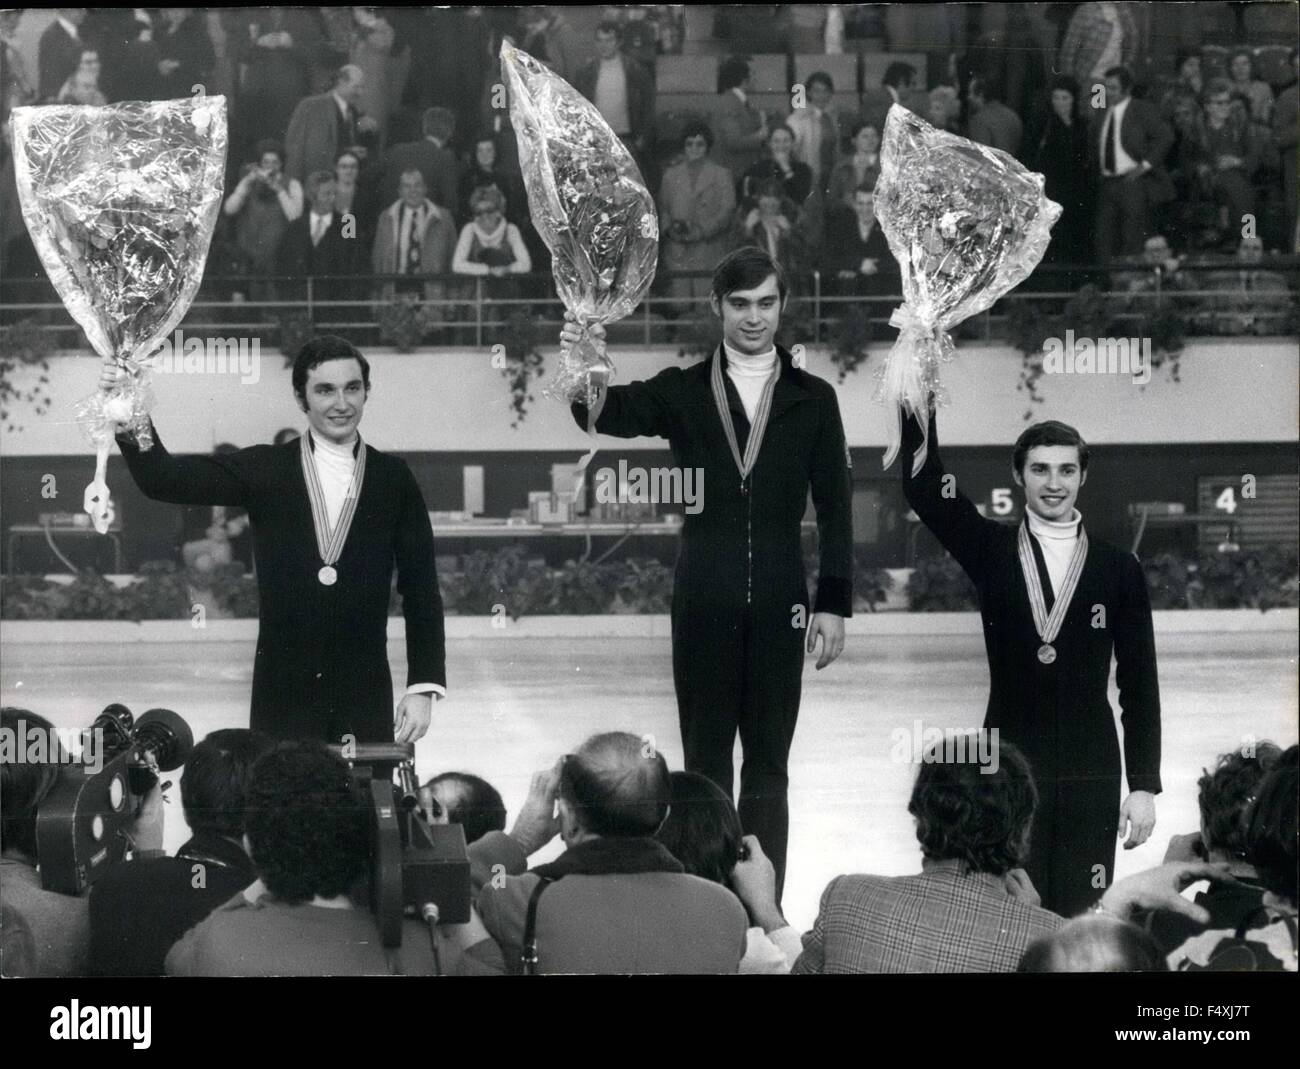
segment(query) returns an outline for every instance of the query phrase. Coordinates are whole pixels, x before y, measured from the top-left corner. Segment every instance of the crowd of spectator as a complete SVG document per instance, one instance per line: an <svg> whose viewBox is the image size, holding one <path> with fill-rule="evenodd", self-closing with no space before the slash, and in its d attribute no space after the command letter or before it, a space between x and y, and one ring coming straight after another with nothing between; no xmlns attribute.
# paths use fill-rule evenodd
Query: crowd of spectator
<svg viewBox="0 0 1300 1069"><path fill-rule="evenodd" d="M493 73L500 44L508 39L548 64L592 101L638 163L661 212L661 276L656 290L669 317L686 313L703 294L704 279L676 276L710 271L722 254L741 244L761 244L781 261L797 292L809 292L816 271L828 296L898 295L899 265L858 202L876 183L885 109L894 101L916 109L934 124L1014 156L1045 176L1047 193L1065 209L1046 254L1042 290L1062 290L1061 265L1079 265L1065 285L1115 280L1096 269L1140 265L1146 240L1159 234L1179 258L1231 255L1256 236L1266 251L1296 252L1297 89L1293 49L1288 85L1271 85L1256 74L1252 49L1238 49L1222 69L1208 70L1200 52L1179 53L1170 77L1136 84L1133 72L1146 44L1126 3L1078 4L1063 23L1051 71L1034 48L1011 48L1027 32L1014 16L998 37L974 25L952 30L945 64L888 63L879 86L846 87L820 69L803 78L797 107L756 107L750 58L738 53L718 62L717 101L696 115L657 115L656 58L679 44L681 28L665 10L647 6L608 7L594 33L579 32L563 8L60 9L40 40L38 71L28 72L12 42L19 11L1 13L0 117L30 101L96 102L188 96L197 84L231 98L228 192L207 271L228 300L302 299L302 277L350 279L312 291L319 319L349 318L327 302L383 303L402 293L445 301L550 297L549 254L530 218L507 102ZM740 45L779 23L793 47L833 19L816 6L802 22L796 9L755 7L749 27L718 17ZM40 276L21 227L9 221L0 237L12 274ZM11 163L0 171L0 199L13 196Z"/></svg>
<svg viewBox="0 0 1300 1069"><path fill-rule="evenodd" d="M243 729L225 729L203 738L185 765L179 789L191 838L170 858L162 851L164 806L157 786L146 796L132 832L135 853L100 877L82 898L43 890L36 827L43 803L69 772L63 753L3 762L3 972L7 975L302 975L592 973L865 973L1297 970L1297 751L1258 741L1221 756L1199 781L1200 828L1172 837L1163 864L1100 889L1092 910L1071 919L1044 909L1024 867L1038 796L1031 767L1019 749L1002 743L996 764L974 763L964 749L938 742L924 755L908 803L922 857L921 872L910 876L841 875L826 886L812 930L801 935L782 915L775 869L723 790L696 773L672 772L647 735L599 733L535 776L508 833L505 803L489 781L459 770L435 776L418 791L423 819L462 825L470 863L473 905L468 923L441 925L432 941L416 917L407 917L401 947L385 948L371 914L367 801L343 758L317 742L273 742ZM11 737L55 736L50 723L32 712L7 707L0 715ZM529 861L558 836L564 848L552 861ZM1209 881L1193 899L1181 893Z"/></svg>

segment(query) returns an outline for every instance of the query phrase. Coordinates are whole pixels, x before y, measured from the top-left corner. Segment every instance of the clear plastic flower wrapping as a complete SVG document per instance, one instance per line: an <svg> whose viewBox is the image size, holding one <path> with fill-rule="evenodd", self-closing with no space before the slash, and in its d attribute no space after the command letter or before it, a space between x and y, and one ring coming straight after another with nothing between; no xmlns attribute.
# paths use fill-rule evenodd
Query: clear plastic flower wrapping
<svg viewBox="0 0 1300 1069"><path fill-rule="evenodd" d="M892 252L901 268L904 301L890 320L901 332L878 376L877 399L890 407L890 437L884 463L887 468L898 454L901 438L900 403L915 414L928 438L928 396L933 392L937 404L947 404L946 392L940 383L940 366L953 357L952 327L988 308L1027 277L1043 257L1062 207L1045 197L1043 176L1030 171L1008 154L936 128L896 103L888 112L882 141L881 174L875 189L875 210ZM923 443L913 465L918 472L927 453Z"/></svg>
<svg viewBox="0 0 1300 1069"><path fill-rule="evenodd" d="M658 220L654 202L630 153L590 101L547 67L507 42L501 48L501 62L509 92L509 104L532 221L552 253L556 289L563 303L583 324L608 323L629 315L643 299L654 277L658 255ZM595 403L600 386L615 373L602 343L585 333L542 392L557 401Z"/></svg>

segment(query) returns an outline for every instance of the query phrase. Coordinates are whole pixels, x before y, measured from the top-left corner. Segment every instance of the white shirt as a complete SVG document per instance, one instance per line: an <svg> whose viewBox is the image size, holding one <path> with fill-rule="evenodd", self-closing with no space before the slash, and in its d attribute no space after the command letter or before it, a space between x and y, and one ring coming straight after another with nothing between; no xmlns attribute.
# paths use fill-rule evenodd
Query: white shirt
<svg viewBox="0 0 1300 1069"><path fill-rule="evenodd" d="M322 215L312 211L310 215L310 233L313 246L317 246L332 224L333 216L332 212Z"/></svg>
<svg viewBox="0 0 1300 1069"><path fill-rule="evenodd" d="M1077 543L1081 514L1075 508L1067 521L1050 521L1040 517L1032 511L1025 510L1030 532L1037 538L1041 548L1055 597L1059 593Z"/></svg>
<svg viewBox="0 0 1300 1069"><path fill-rule="evenodd" d="M765 353L752 356L738 352L724 342L724 349L727 360L727 373L739 395L747 418L752 424L765 384L778 364L775 346Z"/></svg>
<svg viewBox="0 0 1300 1069"><path fill-rule="evenodd" d="M1122 124L1124 115L1132 98L1128 97L1122 102L1109 109L1102 128L1101 154L1102 172L1106 174L1105 165L1107 140L1111 135L1110 127L1112 123L1116 126L1114 136L1117 142L1115 155L1116 169L1115 174L1122 176L1140 165L1125 150L1122 143Z"/></svg>
<svg viewBox="0 0 1300 1069"><path fill-rule="evenodd" d="M620 56L613 59L600 61L594 94L596 107L615 133L621 136L631 133L631 125L628 108L628 98L626 72Z"/></svg>
<svg viewBox="0 0 1300 1069"><path fill-rule="evenodd" d="M327 521L332 532L343 509L355 468L356 460L353 451L356 447L356 437L345 444L337 444L309 433L315 446L312 456L325 501ZM409 694L435 692L445 698L445 687L431 683L417 683L408 687L405 693Z"/></svg>
<svg viewBox="0 0 1300 1069"><path fill-rule="evenodd" d="M823 131L821 110L810 105L795 112L785 121L795 135L794 157L809 166L815 175L820 179L821 155L821 143Z"/></svg>

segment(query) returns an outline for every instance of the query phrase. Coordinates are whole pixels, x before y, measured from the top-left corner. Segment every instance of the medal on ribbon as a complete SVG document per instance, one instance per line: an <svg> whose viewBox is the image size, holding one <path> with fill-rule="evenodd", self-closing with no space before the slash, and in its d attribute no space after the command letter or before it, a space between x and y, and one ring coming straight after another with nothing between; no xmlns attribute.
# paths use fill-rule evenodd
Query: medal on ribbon
<svg viewBox="0 0 1300 1069"><path fill-rule="evenodd" d="M1087 553L1088 543L1086 532L1080 523L1079 535L1060 589L1049 615L1033 552L1027 520L1021 524L1018 537L1018 554L1027 589L1035 627L1042 643L1036 652L1040 663L1050 665L1057 659L1057 650L1053 644L1061 628L1081 576Z"/></svg>
<svg viewBox="0 0 1300 1069"><path fill-rule="evenodd" d="M311 506L318 551L323 565L317 573L318 581L325 586L332 586L337 582L338 574L334 566L341 555L355 512L364 478L366 458L366 448L358 435L356 462L340 515L332 530L329 525L328 514L324 494L312 455L313 447L309 432L301 437L300 457Z"/></svg>
<svg viewBox="0 0 1300 1069"><path fill-rule="evenodd" d="M757 406L743 457L739 450L738 441L726 396L722 366L724 355L721 346L714 358L711 376L711 388L729 446L740 475L742 491L745 481L757 460L770 413L774 388L781 366L779 358L773 371L764 386Z"/></svg>

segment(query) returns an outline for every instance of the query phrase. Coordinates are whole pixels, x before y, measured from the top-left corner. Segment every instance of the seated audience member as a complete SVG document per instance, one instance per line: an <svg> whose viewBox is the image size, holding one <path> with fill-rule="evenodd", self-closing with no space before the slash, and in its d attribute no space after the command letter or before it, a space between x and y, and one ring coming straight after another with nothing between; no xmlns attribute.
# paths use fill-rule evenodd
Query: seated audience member
<svg viewBox="0 0 1300 1069"><path fill-rule="evenodd" d="M958 132L961 110L960 96L956 87L949 85L939 85L930 90L927 96L928 111L927 116L929 122L938 129L953 133Z"/></svg>
<svg viewBox="0 0 1300 1069"><path fill-rule="evenodd" d="M436 205L426 196L424 179L419 169L412 167L403 172L400 181L400 197L381 214L376 230L372 254L372 269L376 275L405 275L400 281L386 280L380 284L381 300L391 301L397 293L422 296L427 300L437 300L445 294L445 282L429 277L448 274L455 240L451 213Z"/></svg>
<svg viewBox="0 0 1300 1069"><path fill-rule="evenodd" d="M1259 908L1229 927L1212 923L1172 952L1169 961L1180 971L1297 971L1297 923L1298 835L1297 812L1300 775L1296 745L1287 749L1259 783L1253 802L1249 805L1243 840L1245 861L1253 867L1264 892Z"/></svg>
<svg viewBox="0 0 1300 1069"><path fill-rule="evenodd" d="M432 822L461 824L463 828L467 845L482 839L489 832L504 832L506 824L506 808L499 792L489 783L476 775L460 772L448 772L436 776L420 788L420 800Z"/></svg>
<svg viewBox="0 0 1300 1069"><path fill-rule="evenodd" d="M685 771L671 773L671 799L668 816L654 837L683 864L686 873L729 887L745 900L738 887L768 878L771 886L766 893L754 893L755 900L775 899L775 867L762 853L756 836L744 836L737 809L725 792L705 776ZM799 933L775 910L763 916L751 918L753 925L748 929L746 947L739 969L740 973L787 973L802 949Z"/></svg>
<svg viewBox="0 0 1300 1069"><path fill-rule="evenodd" d="M526 195L516 176L508 173L497 165L497 141L491 136L481 136L475 143L472 156L463 169L458 180L457 209L459 218L472 219L471 198L480 187L494 186L501 191L505 198L505 217L514 223L521 214L527 220L528 210Z"/></svg>
<svg viewBox="0 0 1300 1069"><path fill-rule="evenodd" d="M56 103L102 106L107 103L107 99L100 86L100 78L102 66L98 51L94 49L82 49L77 67L62 85L56 99Z"/></svg>
<svg viewBox="0 0 1300 1069"><path fill-rule="evenodd" d="M1273 89L1267 83L1255 77L1253 53L1247 47L1234 52L1229 64L1230 85L1233 91L1247 101L1250 118L1253 122L1265 125L1271 124L1274 101Z"/></svg>
<svg viewBox="0 0 1300 1069"><path fill-rule="evenodd" d="M1147 927L1166 955L1205 927L1234 929L1261 907L1265 890L1253 865L1246 859L1245 834L1250 809L1263 778L1279 759L1280 749L1265 741L1247 756L1236 750L1220 756L1213 772L1205 771L1199 781L1200 831L1173 837L1165 854L1165 861L1199 860L1226 863L1235 883L1215 884L1195 897L1195 902L1205 908L1211 917L1208 925L1195 925L1180 915L1161 913L1149 917ZM1178 960L1169 963L1176 968Z"/></svg>
<svg viewBox="0 0 1300 1069"><path fill-rule="evenodd" d="M354 900L349 894L365 881L369 867L367 802L351 783L346 763L317 742L282 742L255 762L247 786L244 833L258 880L190 929L166 954L166 974L184 976L429 974L434 968L428 934L418 922L408 919L400 949L385 948L363 894Z"/></svg>
<svg viewBox="0 0 1300 1069"><path fill-rule="evenodd" d="M518 288L508 276L529 273L532 268L531 257L518 227L505 219L505 198L495 185L477 189L469 201L472 220L462 228L452 257L451 270L458 275L486 278L485 293L489 299L509 299L518 296Z"/></svg>
<svg viewBox="0 0 1300 1069"><path fill-rule="evenodd" d="M252 764L268 746L267 740L245 729L224 729L209 734L194 749L184 768L180 786L183 811L192 835L174 857L137 855L131 862L117 866L93 885L89 904L91 973L100 976L162 976L167 952L182 935L210 913L253 882L256 874L243 846L245 791Z"/></svg>
<svg viewBox="0 0 1300 1069"><path fill-rule="evenodd" d="M0 962L0 974L69 978L87 975L89 955L89 919L87 898L44 890L40 873L36 826L41 805L61 782L69 763L50 721L26 710L7 707L0 711L0 729L11 739L25 739L24 760L16 761L12 746L0 766L0 896L18 934L25 931L28 938L19 938L17 959L6 958ZM156 786L146 798L130 835L139 851L161 850L163 838L163 806L161 790ZM43 759L37 759L33 735L41 735ZM5 951L11 950L7 933Z"/></svg>
<svg viewBox="0 0 1300 1069"><path fill-rule="evenodd" d="M1040 906L1038 896L1022 867L1028 854L1030 826L1038 796L1028 762L1017 747L1001 741L997 771L950 751L941 743L924 755L909 804L924 857L920 875L901 877L846 875L835 878L823 893L817 920L792 971L798 973L1014 972L1029 942L1062 927L1062 918Z"/></svg>
<svg viewBox="0 0 1300 1069"><path fill-rule="evenodd" d="M802 287L806 267L807 249L803 232L799 226L800 214L797 207L783 196L780 184L772 179L755 189L755 206L747 210L742 207L737 218L738 226L735 247L754 246L761 247L782 266L793 291L797 293Z"/></svg>
<svg viewBox="0 0 1300 1069"><path fill-rule="evenodd" d="M361 265L358 231L355 221L348 227L343 213L336 207L337 187L334 174L329 171L317 171L307 177L308 211L290 224L282 240L279 255L279 273L294 279L313 278L312 294L315 301L331 302L348 300L351 294L350 278L359 274ZM351 316L348 308L323 307L313 309L315 323L344 320ZM303 282L300 292L305 298L307 285Z"/></svg>
<svg viewBox="0 0 1300 1069"><path fill-rule="evenodd" d="M1140 313L1154 314L1157 310L1157 294L1160 305L1175 307L1189 312L1199 303L1196 298L1183 295L1197 289L1197 279L1183 267L1183 258L1174 255L1167 238L1159 233L1145 240L1141 257L1123 258L1112 265L1112 289L1127 293L1124 305L1128 310ZM1119 270L1126 262L1131 265L1133 270Z"/></svg>
<svg viewBox="0 0 1300 1069"><path fill-rule="evenodd" d="M874 212L874 193L872 187L864 186L855 191L852 214L842 208L833 212L827 233L822 259L826 292L833 296L893 296L901 293L901 274ZM867 310L869 314L882 315L887 309L883 303L874 303Z"/></svg>
<svg viewBox="0 0 1300 1069"><path fill-rule="evenodd" d="M666 761L640 737L625 732L595 735L549 771L535 775L530 797L509 836L493 832L470 849L479 885L475 908L490 938L468 948L466 958L486 960L496 943L508 972L522 972L525 943L538 973L735 973L746 950L747 917L739 899L724 887L691 874L654 837L667 813L671 791ZM556 860L524 873L526 859L559 831L567 849ZM505 865L506 878L490 878L493 865ZM551 816L558 799L558 821ZM532 915L531 943L526 934Z"/></svg>
<svg viewBox="0 0 1300 1069"><path fill-rule="evenodd" d="M767 143L767 154L748 169L741 179L742 202L752 207L756 202L759 189L772 182L778 183L784 198L796 205L803 205L813 188L814 176L808 164L793 157L794 137L789 125L777 124L770 128Z"/></svg>
<svg viewBox="0 0 1300 1069"><path fill-rule="evenodd" d="M426 109L422 119L422 140L394 145L386 155L380 194L385 203L395 196L401 196L401 183L405 174L413 168L421 173L427 196L452 218L457 210L456 196L458 164L450 143L456 127L456 114L443 106Z"/></svg>
<svg viewBox="0 0 1300 1069"><path fill-rule="evenodd" d="M1293 317L1293 297L1284 274L1260 267L1263 260L1263 243L1258 237L1242 237L1237 249L1238 268L1209 271L1205 276L1205 288L1215 293L1205 300L1205 317L1216 335L1278 335L1286 333L1288 321Z"/></svg>
<svg viewBox="0 0 1300 1069"><path fill-rule="evenodd" d="M1200 132L1197 172L1201 187L1219 207L1221 225L1230 247L1241 233L1245 216L1255 212L1255 192L1252 182L1261 162L1261 137L1247 115L1233 115L1231 86L1223 79L1213 79L1207 85L1204 94L1204 119Z"/></svg>
<svg viewBox="0 0 1300 1069"><path fill-rule="evenodd" d="M1068 922L1052 935L1041 937L1029 946L1021 960L1018 971L1025 973L1169 972L1163 954L1153 938L1137 925L1117 918L1090 913Z"/></svg>
<svg viewBox="0 0 1300 1069"><path fill-rule="evenodd" d="M832 210L841 204L851 209L854 205L854 193L863 184L873 189L880 172L880 132L871 122L859 122L853 131L852 140L854 152L837 164L831 174L827 202Z"/></svg>

